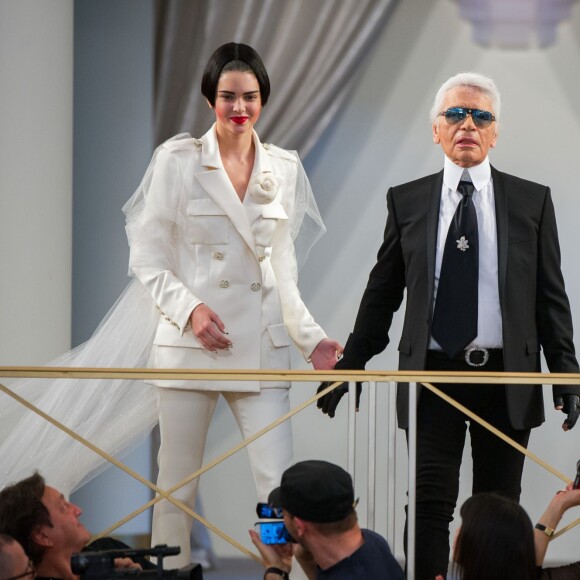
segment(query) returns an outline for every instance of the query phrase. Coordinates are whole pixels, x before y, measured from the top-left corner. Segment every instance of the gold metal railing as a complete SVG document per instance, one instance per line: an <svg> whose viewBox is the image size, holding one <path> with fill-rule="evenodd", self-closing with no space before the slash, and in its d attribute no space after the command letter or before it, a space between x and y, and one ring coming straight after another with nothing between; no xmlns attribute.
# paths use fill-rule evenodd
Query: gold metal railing
<svg viewBox="0 0 580 580"><path fill-rule="evenodd" d="M542 373L457 372L431 371L265 371L243 370L203 370L119 369L52 367L0 367L0 377L41 378L132 379L233 380L279 380L297 382L311 382L332 381L328 388L305 401L272 423L193 473L168 490L163 490L84 438L18 395L13 389L0 384L0 391L13 399L84 445L156 493L156 497L96 536L107 535L163 499L169 501L200 522L247 556L261 563L260 558L180 501L171 495L179 489L216 466L266 433L311 405L343 382L349 382L352 389L355 382L384 383L410 382L410 409L416 409L416 385L421 384L522 453L568 485L570 479L533 453L519 445L485 421L438 389L435 385L439 383L514 384L524 386L528 384L580 384L580 374ZM415 448L409 444L409 505L414 504L414 494L411 489L414 484ZM553 540L580 523L580 518L554 534ZM414 441L416 424L411 413L409 442ZM349 407L354 413L354 401ZM413 561L412 553L408 553L409 559ZM409 542L411 551L414 542Z"/></svg>

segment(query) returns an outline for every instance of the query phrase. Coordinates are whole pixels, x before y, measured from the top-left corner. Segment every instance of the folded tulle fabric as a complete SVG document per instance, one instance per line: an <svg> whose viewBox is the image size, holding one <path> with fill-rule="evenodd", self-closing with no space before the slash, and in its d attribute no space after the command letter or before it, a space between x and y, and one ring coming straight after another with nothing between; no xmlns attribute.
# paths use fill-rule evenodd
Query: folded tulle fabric
<svg viewBox="0 0 580 580"><path fill-rule="evenodd" d="M2 383L19 395L98 447L116 457L121 457L143 441L157 422L156 389L140 380L63 379L20 379ZM21 479L38 469L51 485L65 492L70 492L82 485L109 465L105 460L7 395L0 392L0 488ZM132 280L89 340L71 351L50 362L45 366L66 367L94 367L117 368L145 367L160 314L149 295L137 280Z"/></svg>

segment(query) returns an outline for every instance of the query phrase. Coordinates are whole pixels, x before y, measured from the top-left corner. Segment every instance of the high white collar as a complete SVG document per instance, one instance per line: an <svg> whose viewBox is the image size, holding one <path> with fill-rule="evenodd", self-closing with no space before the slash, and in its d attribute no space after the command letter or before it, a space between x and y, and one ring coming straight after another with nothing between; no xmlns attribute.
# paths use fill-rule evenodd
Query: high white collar
<svg viewBox="0 0 580 580"><path fill-rule="evenodd" d="M445 185L452 191L456 191L461 180L472 181L476 191L482 190L489 182L491 178L491 169L488 156L481 164L466 169L459 166L454 163L446 156L445 157L443 180Z"/></svg>

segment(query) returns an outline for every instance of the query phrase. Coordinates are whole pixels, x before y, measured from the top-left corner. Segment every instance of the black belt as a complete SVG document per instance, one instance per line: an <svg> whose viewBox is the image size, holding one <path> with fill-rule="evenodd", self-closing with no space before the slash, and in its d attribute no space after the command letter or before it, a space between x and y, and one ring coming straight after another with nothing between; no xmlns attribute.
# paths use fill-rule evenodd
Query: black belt
<svg viewBox="0 0 580 580"><path fill-rule="evenodd" d="M503 349L496 348L474 347L469 347L462 351L451 360L445 352L436 350L429 350L428 355L435 358L464 362L469 366L483 369L490 360L503 360Z"/></svg>

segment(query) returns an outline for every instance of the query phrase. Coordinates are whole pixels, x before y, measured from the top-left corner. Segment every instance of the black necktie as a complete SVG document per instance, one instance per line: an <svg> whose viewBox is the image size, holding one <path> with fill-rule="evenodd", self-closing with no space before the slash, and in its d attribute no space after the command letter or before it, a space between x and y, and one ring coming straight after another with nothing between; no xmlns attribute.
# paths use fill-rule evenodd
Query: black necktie
<svg viewBox="0 0 580 580"><path fill-rule="evenodd" d="M478 286L479 252L477 216L472 197L474 187L471 182L461 181L457 190L462 196L449 228L445 244L433 317L432 335L449 357L453 358L477 336L478 318Z"/></svg>

